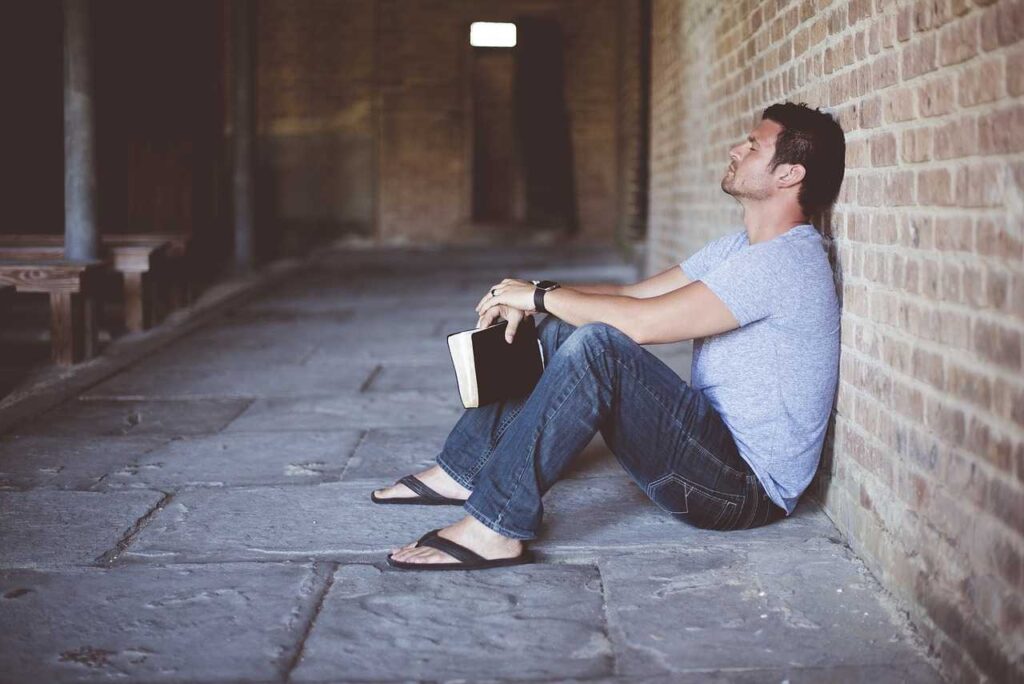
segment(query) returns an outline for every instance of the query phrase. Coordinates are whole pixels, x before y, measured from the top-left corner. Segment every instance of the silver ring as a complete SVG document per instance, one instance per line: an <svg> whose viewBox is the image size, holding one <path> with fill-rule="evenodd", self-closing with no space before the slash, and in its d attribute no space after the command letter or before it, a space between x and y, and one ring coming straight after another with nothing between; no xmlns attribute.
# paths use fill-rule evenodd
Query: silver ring
<svg viewBox="0 0 1024 684"><path fill-rule="evenodd" d="M496 291L495 293L496 288L491 288L490 293L492 297L495 297L496 295Z"/></svg>

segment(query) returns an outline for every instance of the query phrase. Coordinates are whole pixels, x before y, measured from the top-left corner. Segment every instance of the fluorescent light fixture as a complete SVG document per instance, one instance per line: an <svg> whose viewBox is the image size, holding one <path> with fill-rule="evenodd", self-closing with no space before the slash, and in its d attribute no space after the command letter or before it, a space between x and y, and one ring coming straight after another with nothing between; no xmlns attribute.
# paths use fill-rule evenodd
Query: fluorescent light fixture
<svg viewBox="0 0 1024 684"><path fill-rule="evenodd" d="M470 45L478 47L516 47L516 25L512 23L484 22L472 22L470 28Z"/></svg>

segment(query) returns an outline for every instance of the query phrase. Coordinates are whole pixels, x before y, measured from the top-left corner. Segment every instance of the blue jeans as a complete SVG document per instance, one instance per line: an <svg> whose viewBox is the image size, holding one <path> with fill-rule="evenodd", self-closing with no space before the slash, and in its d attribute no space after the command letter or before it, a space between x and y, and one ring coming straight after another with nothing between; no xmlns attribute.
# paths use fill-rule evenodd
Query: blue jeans
<svg viewBox="0 0 1024 684"><path fill-rule="evenodd" d="M616 328L594 322L577 328L549 314L537 327L547 363L543 375L529 396L466 410L449 435L436 463L471 493L463 508L491 529L509 538L534 539L543 515L542 498L571 462L588 444L598 430L621 465L653 501L673 516L701 528L726 530L756 527L786 516L785 511L770 500L758 480L741 456L725 423L699 390L692 388L659 359Z"/></svg>

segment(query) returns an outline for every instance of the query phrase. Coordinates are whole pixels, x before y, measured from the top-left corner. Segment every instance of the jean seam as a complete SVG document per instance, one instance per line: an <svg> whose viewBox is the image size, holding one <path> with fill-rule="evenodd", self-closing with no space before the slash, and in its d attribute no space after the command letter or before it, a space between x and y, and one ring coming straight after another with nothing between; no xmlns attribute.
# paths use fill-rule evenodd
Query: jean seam
<svg viewBox="0 0 1024 684"><path fill-rule="evenodd" d="M495 435L494 440L478 459L470 470L470 479L474 479L479 472L484 466L503 436L505 432L522 410L525 401L516 408L512 414L503 421Z"/></svg>
<svg viewBox="0 0 1024 684"><path fill-rule="evenodd" d="M469 513L477 520L492 530L503 536L510 538L524 540L535 539L535 534L528 534L520 532L516 532L502 525L498 522L492 520L482 512L467 501L464 505L464 509Z"/></svg>
<svg viewBox="0 0 1024 684"><path fill-rule="evenodd" d="M687 442L694 444L719 466L732 471L742 476L748 475L724 463L702 444L694 438L686 426L658 394L644 383L641 377L619 359L615 358L615 362L631 375L637 383L647 391L676 424L686 435ZM690 386L692 392L698 392L701 390L695 389Z"/></svg>
<svg viewBox="0 0 1024 684"><path fill-rule="evenodd" d="M462 486L472 492L471 482L467 480L459 473L458 473L446 463L440 455L435 459L436 462L443 471Z"/></svg>
<svg viewBox="0 0 1024 684"><path fill-rule="evenodd" d="M537 439L535 438L531 447L530 451L517 476L514 488L508 497L506 503L498 514L496 524L500 524L501 519L507 511L520 487L528 465L533 464L535 455ZM588 375L585 373L581 373L579 378L553 412L538 425L533 434L538 435L556 415L576 390L581 382Z"/></svg>

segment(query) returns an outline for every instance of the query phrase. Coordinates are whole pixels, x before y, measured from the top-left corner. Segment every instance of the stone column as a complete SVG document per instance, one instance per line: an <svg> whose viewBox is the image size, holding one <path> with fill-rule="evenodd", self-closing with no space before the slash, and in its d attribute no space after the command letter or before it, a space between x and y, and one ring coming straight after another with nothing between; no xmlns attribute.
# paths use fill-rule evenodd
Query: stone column
<svg viewBox="0 0 1024 684"><path fill-rule="evenodd" d="M255 98L254 93L254 20L255 8L252 0L233 0L231 7L232 20L233 74L232 82L233 136L233 169L232 174L235 258L235 268L240 271L247 271L253 267L255 260L254 201L254 150L255 146L254 123Z"/></svg>
<svg viewBox="0 0 1024 684"><path fill-rule="evenodd" d="M78 261L95 260L99 255L99 233L97 228L96 165L94 127L90 0L63 0L64 26L64 144L65 166L65 259Z"/></svg>

